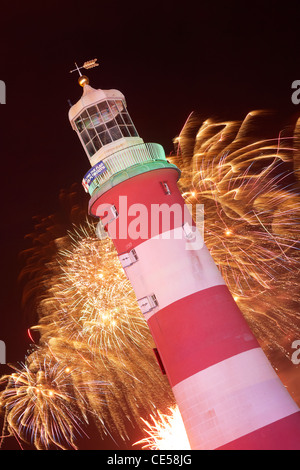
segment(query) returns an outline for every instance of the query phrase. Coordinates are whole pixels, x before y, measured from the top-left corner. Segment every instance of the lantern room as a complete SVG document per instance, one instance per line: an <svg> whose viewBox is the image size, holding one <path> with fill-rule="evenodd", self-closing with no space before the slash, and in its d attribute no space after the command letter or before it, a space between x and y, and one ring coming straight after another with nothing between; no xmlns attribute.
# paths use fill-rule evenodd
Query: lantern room
<svg viewBox="0 0 300 470"><path fill-rule="evenodd" d="M126 107L126 103L124 95L119 90L107 90L95 89L90 86L87 77L81 76L79 82L83 89L83 94L80 100L73 106L69 109L69 119L80 140L92 166L104 158L117 151L129 146L144 142L139 136Z"/></svg>

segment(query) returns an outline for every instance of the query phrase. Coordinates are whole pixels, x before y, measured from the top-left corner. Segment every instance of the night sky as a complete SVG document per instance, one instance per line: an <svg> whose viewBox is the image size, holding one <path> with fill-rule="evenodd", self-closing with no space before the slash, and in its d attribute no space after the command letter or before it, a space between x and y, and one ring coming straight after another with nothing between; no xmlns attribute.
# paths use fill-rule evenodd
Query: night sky
<svg viewBox="0 0 300 470"><path fill-rule="evenodd" d="M80 97L82 91L77 82L77 74L69 74L75 61L81 66L85 60L97 58L100 66L87 72L92 87L107 89L116 88L125 95L129 112L141 137L147 142L156 142L163 145L167 153L173 150L172 139L178 135L189 114L194 110L205 118L241 119L250 111L256 109L270 109L285 122L293 122L300 114L300 107L291 102L291 83L300 78L300 38L299 34L300 16L299 2L245 2L231 1L221 2L195 1L175 2L157 1L136 3L128 1L53 1L49 2L25 1L11 1L1 5L0 52L0 79L6 83L6 105L0 106L0 149L2 170L1 187L1 282L0 337L7 345L7 363L23 361L30 342L26 332L28 324L21 306L21 288L17 281L22 265L21 251L31 246L26 234L33 232L36 216L45 217L60 210L59 194L62 189L68 190L75 182L80 185L83 175L89 170L89 163L79 141L68 121L69 99L73 105ZM0 376L9 370L0 365ZM82 189L82 198L88 200ZM11 442L11 448L19 448Z"/></svg>

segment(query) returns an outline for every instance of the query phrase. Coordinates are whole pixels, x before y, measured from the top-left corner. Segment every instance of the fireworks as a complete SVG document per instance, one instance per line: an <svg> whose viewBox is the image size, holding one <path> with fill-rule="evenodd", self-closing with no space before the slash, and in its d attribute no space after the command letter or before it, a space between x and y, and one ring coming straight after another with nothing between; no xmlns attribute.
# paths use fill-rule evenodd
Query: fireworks
<svg viewBox="0 0 300 470"><path fill-rule="evenodd" d="M32 441L37 448L76 448L75 435L83 433L90 419L97 423L100 435L115 433L123 439L128 439L128 426L145 426L148 437L139 442L150 448L188 448L188 444L181 437L179 447L174 435L186 436L178 414L169 385L159 370L152 350L154 346L148 327L139 310L134 293L124 273L110 239L99 240L95 235L95 225L82 217L87 208L79 209L75 189L71 194L71 208L64 211L74 224L66 237L66 228L57 222L57 218L45 220L39 225L34 247L27 252L27 264L21 276L21 281L26 282L24 300L27 309L38 312L37 324L29 331L39 331L40 343L27 358L25 364L2 380L6 385L0 396L5 418L5 431L14 435L21 441ZM250 113L243 122L200 122L191 115L177 141L177 154L168 158L183 171L179 183L187 204L204 204L204 235L206 244L247 321L271 359L278 353L288 356L293 338L299 338L299 219L300 209L297 140L281 135L275 138L257 140L254 123L262 113ZM169 409L171 415L156 411ZM296 125L295 136L300 132ZM64 193L63 206L67 205Z"/></svg>
<svg viewBox="0 0 300 470"><path fill-rule="evenodd" d="M30 334L39 331L38 361L36 360L37 350L28 356L26 364L10 376L3 378L8 382L2 394L2 403L5 410L5 422L9 431L25 442L33 442L37 448L62 447L75 447L76 436L83 433L90 418L97 424L100 436L111 435L117 432L117 438L128 439L128 427L141 426L140 415L147 416L149 410L153 410L158 402L162 406L174 402L166 377L162 376L153 351L154 344L146 323L138 307L134 293L119 262L111 240L99 240L95 235L95 225L86 220L80 227L73 227L67 237L55 240L59 250L54 259L50 260L39 278L43 287L39 302L40 321L30 329ZM40 380L46 376L48 381L46 392L32 396L32 390L40 392ZM25 383L21 393L18 383ZM21 414L29 417L25 424ZM59 388L52 387L51 383L60 384Z"/></svg>
<svg viewBox="0 0 300 470"><path fill-rule="evenodd" d="M37 449L56 448L66 449L75 447L73 439L74 435L83 433L82 420L85 414L79 415L78 410L78 405L82 400L82 389L90 387L90 377L86 377L86 383L81 379L81 388L74 389L70 375L77 372L56 362L52 357L37 349L30 356L22 368L18 369L8 377L3 377L2 381L7 381L7 385L2 394L1 399L5 405L5 417L6 427L9 433L14 435L17 439L26 442L32 442ZM99 393L104 384L100 382L94 382L92 385Z"/></svg>
<svg viewBox="0 0 300 470"><path fill-rule="evenodd" d="M69 341L81 341L89 345L91 351L98 355L100 349L102 357L107 357L111 354L124 359L128 358L126 347L136 348L145 341L150 346L147 326L136 305L136 299L130 284L116 258L117 256L112 243L110 239L100 241L94 236L95 226L88 225L80 231L76 230L71 234L73 244L72 249L60 250L59 266L62 274L58 276L55 286L56 292L56 297L59 301L60 306L57 310L60 316L55 322L55 329L60 328L65 332L55 336L62 336ZM74 313L80 312L80 316L76 318L76 331L74 327Z"/></svg>
<svg viewBox="0 0 300 470"><path fill-rule="evenodd" d="M182 419L178 407L177 406L169 408L167 415L157 411L156 416L150 415L151 422L143 420L146 426L144 430L148 436L135 444L143 444L143 449L158 450L189 450L190 446Z"/></svg>
<svg viewBox="0 0 300 470"><path fill-rule="evenodd" d="M255 123L265 113L254 112L249 114L242 123L232 122L215 123L210 120L204 122L197 130L196 136L191 139L191 130L195 124L192 116L177 141L179 153L172 159L182 168L183 173L179 183L187 202L193 204L200 203L204 204L204 233L205 241L229 288L250 326L269 354L278 348L286 355L291 354L284 341L300 334L299 316L296 310L300 300L298 290L300 234L299 228L300 212L299 184L292 170L297 158L294 141L289 137L283 137L281 132L277 138L256 140ZM296 125L295 135L299 131Z"/></svg>

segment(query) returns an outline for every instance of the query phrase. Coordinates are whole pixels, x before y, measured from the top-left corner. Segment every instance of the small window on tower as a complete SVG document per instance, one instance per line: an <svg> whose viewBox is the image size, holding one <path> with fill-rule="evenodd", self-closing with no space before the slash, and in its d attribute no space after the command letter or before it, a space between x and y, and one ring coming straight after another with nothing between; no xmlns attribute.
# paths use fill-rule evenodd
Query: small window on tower
<svg viewBox="0 0 300 470"><path fill-rule="evenodd" d="M167 182L161 182L161 184L165 193L165 194L170 195L171 193L171 191L169 187Z"/></svg>
<svg viewBox="0 0 300 470"><path fill-rule="evenodd" d="M114 218L117 218L118 216L119 215L117 210L115 206L113 204L110 208L112 214Z"/></svg>
<svg viewBox="0 0 300 470"><path fill-rule="evenodd" d="M152 310L154 308L158 306L158 302L156 296L153 294L152 294L145 297L138 299L137 301L141 310L143 314L145 314Z"/></svg>
<svg viewBox="0 0 300 470"><path fill-rule="evenodd" d="M185 238L190 241L194 241L196 237L195 230L187 221L183 226L182 226Z"/></svg>

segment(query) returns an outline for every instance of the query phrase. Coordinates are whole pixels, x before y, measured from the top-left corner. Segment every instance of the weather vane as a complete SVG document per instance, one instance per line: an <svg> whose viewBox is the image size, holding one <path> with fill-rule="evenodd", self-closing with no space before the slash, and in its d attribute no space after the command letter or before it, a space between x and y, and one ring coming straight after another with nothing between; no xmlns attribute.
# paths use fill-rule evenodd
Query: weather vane
<svg viewBox="0 0 300 470"><path fill-rule="evenodd" d="M79 68L76 62L75 63L76 68L75 69L70 71L70 73L72 73L78 70L79 76L82 76L80 69L84 68L85 69L89 69L100 65L97 62L98 59L94 59L87 61L80 67Z"/></svg>

